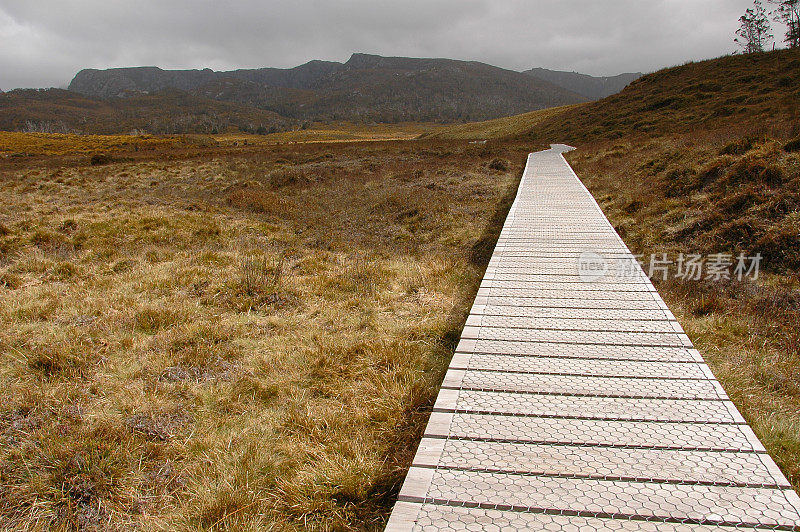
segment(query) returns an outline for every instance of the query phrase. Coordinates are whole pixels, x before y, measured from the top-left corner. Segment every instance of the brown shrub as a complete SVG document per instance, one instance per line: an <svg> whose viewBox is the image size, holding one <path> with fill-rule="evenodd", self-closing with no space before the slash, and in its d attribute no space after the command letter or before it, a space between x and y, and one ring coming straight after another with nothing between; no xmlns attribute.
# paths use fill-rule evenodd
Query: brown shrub
<svg viewBox="0 0 800 532"><path fill-rule="evenodd" d="M500 158L493 158L488 164L488 168L494 170L505 172L509 170L510 164L508 160Z"/></svg>
<svg viewBox="0 0 800 532"><path fill-rule="evenodd" d="M79 227L76 221L72 219L67 219L62 222L59 226L58 230L62 233L66 233L68 234L73 232Z"/></svg>
<svg viewBox="0 0 800 532"><path fill-rule="evenodd" d="M30 242L44 251L50 252L62 249L62 248L71 247L67 239L64 235L41 229L35 231L30 238Z"/></svg>
<svg viewBox="0 0 800 532"><path fill-rule="evenodd" d="M800 137L793 139L786 143L783 147L784 151L789 152L793 152L800 151Z"/></svg>
<svg viewBox="0 0 800 532"><path fill-rule="evenodd" d="M111 163L113 159L110 154L106 154L100 153L102 154L95 154L90 157L90 165L93 166L105 165Z"/></svg>
<svg viewBox="0 0 800 532"><path fill-rule="evenodd" d="M783 182L784 176L782 169L770 162L761 159L751 158L743 158L735 164L724 178L719 180L718 183L723 186L736 186L747 183L761 183L771 186L778 186Z"/></svg>
<svg viewBox="0 0 800 532"><path fill-rule="evenodd" d="M307 183L308 179L305 172L300 169L292 167L282 167L274 170L269 173L269 183L271 187L278 188L300 184Z"/></svg>
<svg viewBox="0 0 800 532"><path fill-rule="evenodd" d="M719 152L720 155L743 155L755 146L756 140L752 137L746 137L726 144Z"/></svg>

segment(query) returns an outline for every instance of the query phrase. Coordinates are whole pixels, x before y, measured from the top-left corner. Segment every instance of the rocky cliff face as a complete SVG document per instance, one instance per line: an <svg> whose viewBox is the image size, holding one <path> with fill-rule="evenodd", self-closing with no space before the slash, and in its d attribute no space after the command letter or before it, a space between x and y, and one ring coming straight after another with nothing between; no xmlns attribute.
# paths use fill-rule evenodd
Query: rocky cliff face
<svg viewBox="0 0 800 532"><path fill-rule="evenodd" d="M150 93L168 88L172 88L188 91L211 81L220 75L210 69L198 70L163 70L157 67L135 67L131 68L117 68L104 70L88 69L82 70L74 77L69 86L69 90L89 96L108 98L125 96L131 93Z"/></svg>

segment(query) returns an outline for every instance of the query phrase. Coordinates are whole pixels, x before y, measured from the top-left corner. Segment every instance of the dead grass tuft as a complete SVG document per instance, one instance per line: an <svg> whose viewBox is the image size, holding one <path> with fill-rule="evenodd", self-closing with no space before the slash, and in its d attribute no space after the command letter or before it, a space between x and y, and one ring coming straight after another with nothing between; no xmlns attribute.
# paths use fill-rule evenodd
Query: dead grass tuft
<svg viewBox="0 0 800 532"><path fill-rule="evenodd" d="M171 327L180 321L181 315L175 310L161 306L145 306L135 312L133 318L134 330L152 335L161 330Z"/></svg>
<svg viewBox="0 0 800 532"><path fill-rule="evenodd" d="M23 283L22 279L18 276L7 272L2 272L0 275L0 288L3 288L13 290L21 287Z"/></svg>

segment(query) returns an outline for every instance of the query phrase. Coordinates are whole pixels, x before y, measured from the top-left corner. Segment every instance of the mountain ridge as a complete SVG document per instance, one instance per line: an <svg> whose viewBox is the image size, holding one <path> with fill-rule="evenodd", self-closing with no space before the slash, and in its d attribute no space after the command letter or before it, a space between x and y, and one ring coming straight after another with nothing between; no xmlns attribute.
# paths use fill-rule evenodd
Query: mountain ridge
<svg viewBox="0 0 800 532"><path fill-rule="evenodd" d="M129 67L100 70L87 68L78 72L69 85L69 90L88 96L108 100L173 88L198 96L242 104L277 113L290 119L324 121L337 120L389 122L408 121L436 121L449 122L488 119L515 113L586 101L585 97L548 81L480 62L435 58L388 57L355 52L345 63L315 60L288 69L265 68L218 71L207 69L181 70L165 70L158 67Z"/></svg>
<svg viewBox="0 0 800 532"><path fill-rule="evenodd" d="M560 76L550 80L480 62L440 58L389 57L365 53L354 53L344 62L315 60L290 68L271 67L216 71L208 68L169 70L154 66L125 67L106 69L83 69L70 81L69 90L15 90L0 94L0 129L110 133L137 131L156 133L270 132L300 127L305 122L347 121L357 123L431 122L454 123L488 120L516 114L588 101L590 97L580 94L581 86L571 86ZM598 79L576 74L597 84L616 77Z"/></svg>

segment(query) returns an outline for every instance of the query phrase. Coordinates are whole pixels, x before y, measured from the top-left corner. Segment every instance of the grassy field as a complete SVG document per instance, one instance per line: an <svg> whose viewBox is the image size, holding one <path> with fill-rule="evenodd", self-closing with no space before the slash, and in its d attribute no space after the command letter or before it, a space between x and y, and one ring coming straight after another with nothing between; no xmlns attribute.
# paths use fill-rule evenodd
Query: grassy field
<svg viewBox="0 0 800 532"><path fill-rule="evenodd" d="M0 131L0 159L36 156L74 156L106 154L129 155L142 151L201 148L225 148L268 146L287 143L324 143L409 140L433 132L442 127L435 124L379 124L370 126L347 123L313 124L307 128L265 135L230 134L210 135L85 135L50 133L29 133Z"/></svg>
<svg viewBox="0 0 800 532"><path fill-rule="evenodd" d="M222 136L215 136L218 141L241 142L243 138L247 139L250 143L263 144L290 142L339 142L409 140L432 133L443 127L437 124L426 123L377 124L367 125L343 122L328 124L312 124L309 128L277 133L261 136L252 135L248 136L234 135L230 137Z"/></svg>
<svg viewBox="0 0 800 532"><path fill-rule="evenodd" d="M221 530L380 529L401 483L521 171L524 151L429 142L384 142L378 143L244 147L197 156L177 148L149 151L132 160L92 166L84 158L22 157L0 170L0 353L0 432L0 528L7 530Z"/></svg>
<svg viewBox="0 0 800 532"><path fill-rule="evenodd" d="M522 114L487 121L443 126L426 133L422 134L422 138L464 140L472 140L477 141L502 139L527 134L539 124L551 119L556 118L571 109L578 109L588 104L576 104L545 109ZM558 141L554 137L553 142Z"/></svg>
<svg viewBox="0 0 800 532"><path fill-rule="evenodd" d="M0 131L0 157L25 157L33 155L57 156L70 155L91 155L99 153L163 149L177 147L184 143L183 139L177 136L91 135L28 133Z"/></svg>

